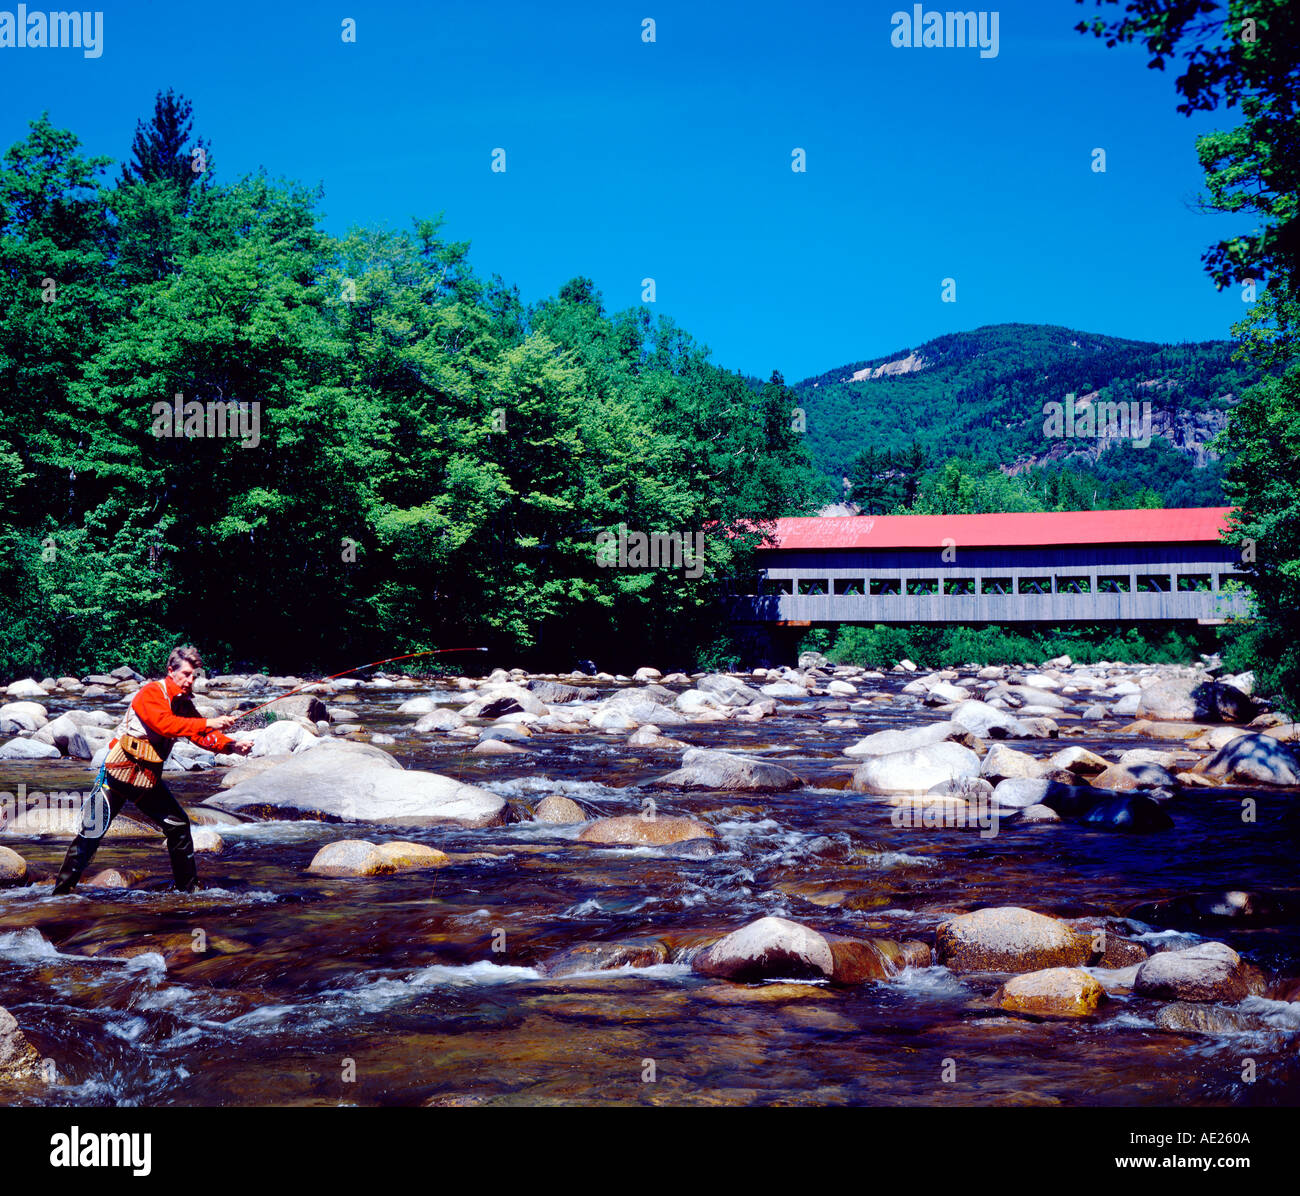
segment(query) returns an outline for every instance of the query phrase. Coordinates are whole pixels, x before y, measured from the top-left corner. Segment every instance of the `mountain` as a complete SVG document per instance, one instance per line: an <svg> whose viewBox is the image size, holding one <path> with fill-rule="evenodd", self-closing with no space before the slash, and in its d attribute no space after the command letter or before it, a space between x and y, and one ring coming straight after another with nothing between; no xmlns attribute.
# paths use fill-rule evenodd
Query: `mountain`
<svg viewBox="0 0 1300 1196"><path fill-rule="evenodd" d="M1180 484L1190 497L1212 499L1217 487L1217 464L1206 446L1243 389L1259 378L1250 366L1230 360L1234 347L1228 340L1173 345L1129 340L1049 325L999 324L947 335L876 358L851 363L793 385L805 413L809 445L816 466L837 484L848 472L855 456L868 448L895 453L917 443L931 466L953 456L975 456L997 463L1007 474L1069 462L1072 467L1111 472L1123 461L1125 470L1153 470L1165 480L1158 493ZM1062 403L1072 393L1079 410L1109 402L1138 403L1129 411L1150 415L1150 452L1133 435L1127 445L1114 436L1049 436L1050 403ZM1209 469L1216 480L1195 476Z"/></svg>

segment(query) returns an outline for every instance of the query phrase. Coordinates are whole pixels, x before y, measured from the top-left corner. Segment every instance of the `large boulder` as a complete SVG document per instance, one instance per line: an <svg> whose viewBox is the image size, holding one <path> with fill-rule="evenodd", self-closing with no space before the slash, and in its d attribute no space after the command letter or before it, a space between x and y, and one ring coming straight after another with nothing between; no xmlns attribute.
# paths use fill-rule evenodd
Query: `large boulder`
<svg viewBox="0 0 1300 1196"><path fill-rule="evenodd" d="M645 783L658 787L715 790L749 790L786 791L804 786L804 782L797 774L783 766L749 756L742 756L715 750L692 748L683 753L681 766L675 771Z"/></svg>
<svg viewBox="0 0 1300 1196"><path fill-rule="evenodd" d="M28 868L26 860L16 852L6 847L0 847L0 888L24 884L28 878Z"/></svg>
<svg viewBox="0 0 1300 1196"><path fill-rule="evenodd" d="M945 721L931 723L904 730L884 730L869 735L844 749L842 754L852 758L864 758L912 750L970 735L966 729L953 722Z"/></svg>
<svg viewBox="0 0 1300 1196"><path fill-rule="evenodd" d="M564 704L591 700L597 697L597 691L590 687L580 687L544 680L530 680L527 684L527 689L546 705Z"/></svg>
<svg viewBox="0 0 1300 1196"><path fill-rule="evenodd" d="M29 698L42 699L47 696L47 690L33 678L28 678L13 682L6 687L5 692L7 697L15 699L25 699Z"/></svg>
<svg viewBox="0 0 1300 1196"><path fill-rule="evenodd" d="M1263 988L1261 977L1243 962L1237 952L1223 943L1207 942L1180 950L1156 953L1139 966L1134 983L1134 992L1140 995L1169 1000L1190 1001L1221 1001L1234 1003Z"/></svg>
<svg viewBox="0 0 1300 1196"><path fill-rule="evenodd" d="M883 979L910 965L927 966L930 952L921 944L898 944L888 940L857 940L822 933L789 919L769 916L748 924L697 953L691 967L702 975L736 981L753 981L778 977L794 979L828 979L845 985Z"/></svg>
<svg viewBox="0 0 1300 1196"><path fill-rule="evenodd" d="M991 971L1022 973L1057 967L1073 968L1087 963L1092 952L1090 939L1060 920L1018 907L989 907L956 916L940 924L936 932L936 948L939 962L958 973Z"/></svg>
<svg viewBox="0 0 1300 1196"><path fill-rule="evenodd" d="M951 720L981 739L994 738L1023 737L1025 732L1019 719L980 700L970 699L959 704L950 714Z"/></svg>
<svg viewBox="0 0 1300 1196"><path fill-rule="evenodd" d="M634 689L625 689L611 696L598 706L592 718L592 726L598 726L597 714L621 715L635 724L653 723L658 726L679 726L688 724L693 721L690 717L661 700L655 694L646 691L663 689L661 686L645 686ZM664 689L668 703L675 703L677 695L671 691ZM633 729L629 726L621 729Z"/></svg>
<svg viewBox="0 0 1300 1196"><path fill-rule="evenodd" d="M0 746L0 761L11 760L59 759L62 754L56 746L25 738L15 738Z"/></svg>
<svg viewBox="0 0 1300 1196"><path fill-rule="evenodd" d="M1001 780L1009 778L1038 778L1044 773L1044 766L1042 762L1026 753L1011 748L1001 743L997 743L986 753L981 765L981 776L995 784Z"/></svg>
<svg viewBox="0 0 1300 1196"><path fill-rule="evenodd" d="M1262 733L1249 733L1235 738L1223 746L1207 760L1198 764L1192 771L1242 784L1300 785L1300 752L1288 744Z"/></svg>
<svg viewBox="0 0 1300 1196"><path fill-rule="evenodd" d="M556 793L543 798L533 810L533 816L536 821L557 824L572 824L586 821L587 817L581 807L570 798Z"/></svg>
<svg viewBox="0 0 1300 1196"><path fill-rule="evenodd" d="M453 710L443 708L434 710L423 715L414 725L413 730L418 733L438 732L443 733L465 726L467 722L464 716Z"/></svg>
<svg viewBox="0 0 1300 1196"><path fill-rule="evenodd" d="M1178 789L1179 783L1172 773L1161 764L1149 761L1122 761L1108 767L1092 779L1091 783L1096 787L1116 791L1126 791L1163 788Z"/></svg>
<svg viewBox="0 0 1300 1196"><path fill-rule="evenodd" d="M1197 720L1210 719L1230 723L1247 722L1258 712L1256 703L1247 695L1234 687L1201 677L1177 677L1161 681L1143 690L1136 711L1139 718L1157 720Z"/></svg>
<svg viewBox="0 0 1300 1196"><path fill-rule="evenodd" d="M421 826L447 822L474 828L501 824L506 801L487 790L434 773L406 770L381 749L326 739L313 748L209 798L211 805L230 811L273 818L318 818L402 826Z"/></svg>
<svg viewBox="0 0 1300 1196"><path fill-rule="evenodd" d="M1082 814L1083 825L1096 828L1143 833L1171 829L1174 821L1162 805L1139 793L1133 792L1118 794L1104 794Z"/></svg>
<svg viewBox="0 0 1300 1196"><path fill-rule="evenodd" d="M723 674L712 674L699 679L695 684L697 689L713 694L730 706L744 706L761 699L763 694L736 678Z"/></svg>
<svg viewBox="0 0 1300 1196"><path fill-rule="evenodd" d="M308 693L300 693L286 696L276 700L268 709L277 719L304 718L312 724L323 721L332 721L328 708L320 698Z"/></svg>
<svg viewBox="0 0 1300 1196"><path fill-rule="evenodd" d="M250 758L301 752L315 747L318 735L295 720L284 719L276 721L252 734L253 746L249 754Z"/></svg>
<svg viewBox="0 0 1300 1196"><path fill-rule="evenodd" d="M693 819L654 814L650 816L628 815L597 819L584 828L579 837L580 842L603 844L659 846L680 843L698 839L716 839L714 828Z"/></svg>
<svg viewBox="0 0 1300 1196"><path fill-rule="evenodd" d="M852 789L859 792L924 794L937 785L967 777L979 777L980 761L976 753L957 743L943 742L916 749L867 758L855 771L851 783Z"/></svg>
<svg viewBox="0 0 1300 1196"><path fill-rule="evenodd" d="M1018 975L1001 986L993 998L1005 1010L1039 1015L1078 1017L1092 1015L1106 996L1102 985L1086 971L1072 967L1055 967Z"/></svg>

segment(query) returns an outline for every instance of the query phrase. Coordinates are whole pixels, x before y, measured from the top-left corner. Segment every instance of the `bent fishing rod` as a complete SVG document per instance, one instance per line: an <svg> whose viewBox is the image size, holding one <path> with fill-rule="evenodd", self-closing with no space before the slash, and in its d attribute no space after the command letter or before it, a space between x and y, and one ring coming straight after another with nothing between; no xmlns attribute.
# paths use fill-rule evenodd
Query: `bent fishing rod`
<svg viewBox="0 0 1300 1196"><path fill-rule="evenodd" d="M341 677L347 674L386 663L430 655L463 652L486 652L490 650L486 647L456 648L426 651L391 657L348 668L317 681L306 682L267 702L238 714L236 722L294 694L310 686Z"/></svg>

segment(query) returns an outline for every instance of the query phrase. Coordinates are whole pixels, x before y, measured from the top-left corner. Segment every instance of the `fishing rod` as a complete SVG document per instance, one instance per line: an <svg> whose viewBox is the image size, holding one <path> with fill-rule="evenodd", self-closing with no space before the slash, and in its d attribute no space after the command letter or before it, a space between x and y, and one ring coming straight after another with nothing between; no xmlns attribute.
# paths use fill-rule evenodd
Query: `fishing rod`
<svg viewBox="0 0 1300 1196"><path fill-rule="evenodd" d="M432 650L387 658L352 667L326 677L324 681L332 680L352 672L382 664L428 655L461 652L486 652L490 650L486 647ZM266 707L295 694L311 685L322 683L320 681L306 682L271 700L241 713L236 717L236 722Z"/></svg>

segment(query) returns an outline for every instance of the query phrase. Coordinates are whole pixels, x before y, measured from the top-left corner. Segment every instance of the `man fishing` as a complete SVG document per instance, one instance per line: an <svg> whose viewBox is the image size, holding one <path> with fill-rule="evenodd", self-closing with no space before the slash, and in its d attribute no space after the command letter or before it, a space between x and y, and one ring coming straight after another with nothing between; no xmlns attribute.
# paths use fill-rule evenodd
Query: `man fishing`
<svg viewBox="0 0 1300 1196"><path fill-rule="evenodd" d="M197 711L190 696L202 660L196 648L188 645L175 648L168 657L166 678L142 686L135 695L110 745L101 775L105 783L95 785L83 809L82 828L69 847L53 890L54 896L70 893L85 871L113 819L129 799L164 832L177 889L188 893L198 885L189 818L162 779L163 767L177 739L184 738L209 751L248 754L252 743L238 743L221 733L239 719L235 714L205 720Z"/></svg>

